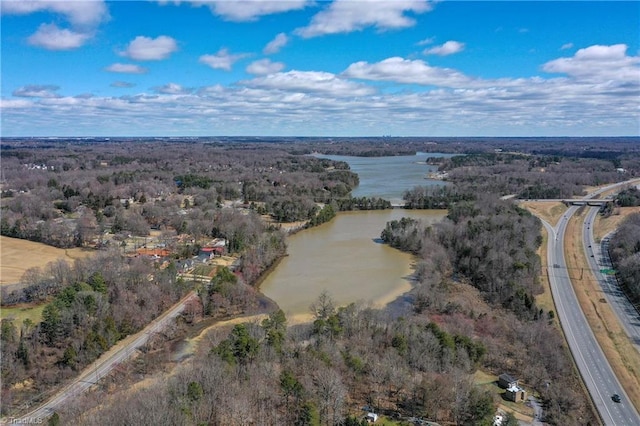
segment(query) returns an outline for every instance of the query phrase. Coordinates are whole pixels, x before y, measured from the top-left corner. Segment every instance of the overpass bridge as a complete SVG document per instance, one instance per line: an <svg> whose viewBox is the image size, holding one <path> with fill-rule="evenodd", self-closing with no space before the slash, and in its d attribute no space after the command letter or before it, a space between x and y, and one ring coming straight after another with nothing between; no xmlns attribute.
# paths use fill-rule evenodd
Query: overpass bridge
<svg viewBox="0 0 640 426"><path fill-rule="evenodd" d="M567 205L572 205L581 206L585 205L590 206L602 206L615 201L611 199L566 199L561 201Z"/></svg>
<svg viewBox="0 0 640 426"><path fill-rule="evenodd" d="M612 199L601 199L583 198L581 199L519 199L518 202L533 201L538 202L563 203L568 206L574 205L575 206L602 206L615 201Z"/></svg>

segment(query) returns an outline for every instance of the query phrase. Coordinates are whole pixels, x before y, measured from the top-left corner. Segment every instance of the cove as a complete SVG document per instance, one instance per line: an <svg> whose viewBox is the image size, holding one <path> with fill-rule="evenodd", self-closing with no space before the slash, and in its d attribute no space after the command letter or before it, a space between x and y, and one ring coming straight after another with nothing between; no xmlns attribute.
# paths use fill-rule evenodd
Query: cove
<svg viewBox="0 0 640 426"><path fill-rule="evenodd" d="M413 256L392 248L379 241L380 234L387 222L405 217L419 219L430 224L440 221L446 214L446 210L417 210L389 209L391 210L340 212L332 221L319 226L301 231L288 237L288 256L265 278L260 287L261 292L279 305L286 315L290 324L310 320L309 306L326 290L339 307L354 302L363 302L374 307L382 307L410 289Z"/></svg>

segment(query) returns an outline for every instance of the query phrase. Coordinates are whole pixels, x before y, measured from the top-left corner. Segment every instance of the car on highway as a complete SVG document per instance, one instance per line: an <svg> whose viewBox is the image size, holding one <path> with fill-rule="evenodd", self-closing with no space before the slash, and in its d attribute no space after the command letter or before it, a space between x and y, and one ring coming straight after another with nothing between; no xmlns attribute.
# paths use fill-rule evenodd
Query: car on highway
<svg viewBox="0 0 640 426"><path fill-rule="evenodd" d="M621 399L619 395L617 394L613 394L611 398L614 402L619 403L621 402Z"/></svg>

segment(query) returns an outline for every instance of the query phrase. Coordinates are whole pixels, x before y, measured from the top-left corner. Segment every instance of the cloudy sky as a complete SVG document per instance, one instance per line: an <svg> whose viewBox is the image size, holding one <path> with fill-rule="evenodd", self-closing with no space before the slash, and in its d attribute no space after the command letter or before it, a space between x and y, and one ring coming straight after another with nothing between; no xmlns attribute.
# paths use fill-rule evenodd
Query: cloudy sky
<svg viewBox="0 0 640 426"><path fill-rule="evenodd" d="M1 0L1 136L167 136L230 135L305 136L555 136L640 135L640 1L566 2L381 0L175 1L49 1Z"/></svg>

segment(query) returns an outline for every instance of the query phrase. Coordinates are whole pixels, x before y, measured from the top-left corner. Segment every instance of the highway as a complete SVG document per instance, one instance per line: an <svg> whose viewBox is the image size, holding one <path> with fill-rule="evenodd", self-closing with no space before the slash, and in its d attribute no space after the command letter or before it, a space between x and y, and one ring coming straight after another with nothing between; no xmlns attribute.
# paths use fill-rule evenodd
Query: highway
<svg viewBox="0 0 640 426"><path fill-rule="evenodd" d="M600 285L607 301L614 311L617 316L627 335L636 349L640 351L640 316L623 292L620 288L615 275L607 272L612 270L612 266L607 249L609 241L607 236L598 245L595 240L593 232L593 225L599 210L597 207L591 207L585 216L582 227L584 251L589 263L589 268L594 277Z"/></svg>
<svg viewBox="0 0 640 426"><path fill-rule="evenodd" d="M582 311L573 288L567 267L564 254L564 241L567 225L570 219L579 207L572 206L565 213L554 229L548 222L542 221L548 232L548 272L551 288L559 319L577 367L597 409L604 424L613 426L632 425L640 425L640 417L624 391L599 345ZM618 184L610 185L590 194L591 198L603 192L628 183L624 182ZM612 394L619 394L623 400L619 403L612 401Z"/></svg>
<svg viewBox="0 0 640 426"><path fill-rule="evenodd" d="M137 334L128 337L125 345L118 345L105 353L90 366L86 368L80 375L46 402L30 412L15 419L24 419L35 423L38 419L44 419L50 416L70 399L84 392L104 377L119 364L126 360L139 348L146 344L153 335L160 332L170 324L185 308L190 300L196 297L195 292L190 293ZM11 418L2 420L11 423Z"/></svg>

